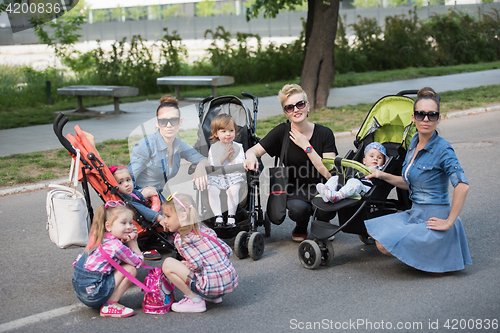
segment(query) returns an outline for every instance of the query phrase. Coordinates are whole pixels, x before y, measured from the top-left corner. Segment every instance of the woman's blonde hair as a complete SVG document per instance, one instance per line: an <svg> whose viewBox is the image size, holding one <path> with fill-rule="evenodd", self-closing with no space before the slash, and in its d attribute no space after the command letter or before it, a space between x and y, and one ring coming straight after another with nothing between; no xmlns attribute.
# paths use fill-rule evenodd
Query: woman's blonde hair
<svg viewBox="0 0 500 333"><path fill-rule="evenodd" d="M162 210L166 210L167 212L174 213L178 216L182 212L187 212L187 217L186 221L179 221L181 226L177 232L178 232L182 240L188 234L193 231L195 233L199 235L200 234L198 225L199 221L198 213L193 199L190 195L184 194L173 194L171 200L167 200L163 202L162 206ZM179 200L182 204L182 205L178 202L175 198Z"/></svg>
<svg viewBox="0 0 500 333"><path fill-rule="evenodd" d="M298 94L302 94L305 102L309 102L308 101L307 95L300 85L296 84L287 84L279 91L278 96L278 98L281 104L282 108L284 107L284 103L287 98L294 95Z"/></svg>
<svg viewBox="0 0 500 333"><path fill-rule="evenodd" d="M416 111L416 105L420 100L427 99L433 100L436 103L437 107L437 112L441 111L440 110L440 97L432 88L428 87L424 87L419 90L417 94L417 98L414 104L414 111Z"/></svg>
<svg viewBox="0 0 500 333"><path fill-rule="evenodd" d="M124 212L130 214L130 218L133 219L133 212L125 206L120 206L104 208L106 204L101 204L95 212L92 225L89 234L89 240L87 244L85 252L89 254L92 250L103 242L105 233L107 232L105 223L108 221L112 224L120 214Z"/></svg>
<svg viewBox="0 0 500 333"><path fill-rule="evenodd" d="M211 134L209 139L213 142L216 142L220 140L217 136L217 134L218 130L226 128L230 124L232 124L235 130L236 133L238 129L236 122L232 116L228 114L219 114L212 120L211 125Z"/></svg>
<svg viewBox="0 0 500 333"><path fill-rule="evenodd" d="M180 113L179 104L178 100L174 97L170 95L165 95L160 98L160 104L157 109L156 114L156 116L158 116L159 110L164 107L172 107L178 110L179 116L180 118Z"/></svg>

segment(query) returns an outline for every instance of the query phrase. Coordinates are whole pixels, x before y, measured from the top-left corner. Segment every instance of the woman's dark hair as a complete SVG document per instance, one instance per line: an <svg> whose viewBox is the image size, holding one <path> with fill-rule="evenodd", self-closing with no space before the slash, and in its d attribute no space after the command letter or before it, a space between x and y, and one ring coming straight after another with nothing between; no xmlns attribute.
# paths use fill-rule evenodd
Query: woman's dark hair
<svg viewBox="0 0 500 333"><path fill-rule="evenodd" d="M160 98L160 104L157 109L156 114L157 118L158 116L159 110L164 107L172 107L178 110L179 114L179 118L180 116L180 111L178 105L179 104L178 100L174 97L170 95L165 95Z"/></svg>
<svg viewBox="0 0 500 333"><path fill-rule="evenodd" d="M438 113L440 110L440 97L432 88L428 87L423 87L425 88L420 89L417 94L417 98L414 104L414 111L417 104L420 100L427 99L433 100L436 104Z"/></svg>

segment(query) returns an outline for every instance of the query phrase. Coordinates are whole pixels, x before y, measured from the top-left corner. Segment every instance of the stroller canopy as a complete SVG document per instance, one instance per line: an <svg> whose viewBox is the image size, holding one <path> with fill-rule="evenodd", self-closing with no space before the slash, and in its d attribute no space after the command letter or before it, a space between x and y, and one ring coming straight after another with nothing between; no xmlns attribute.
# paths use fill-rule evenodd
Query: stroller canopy
<svg viewBox="0 0 500 333"><path fill-rule="evenodd" d="M373 141L384 143L389 142L402 144L404 149L406 150L412 137L416 133L416 129L412 122L413 106L414 102L411 98L403 96L385 96L374 104L364 121L356 137L356 142L362 142L368 136L373 133Z"/></svg>
<svg viewBox="0 0 500 333"><path fill-rule="evenodd" d="M218 114L228 114L232 116L238 127L238 131L235 140L243 145L245 151L254 144L252 139L255 133L253 126L252 118L249 110L240 99L234 96L223 96L214 99L200 106L200 123L198 131L198 140L194 147L203 155L207 157L210 144L211 122Z"/></svg>

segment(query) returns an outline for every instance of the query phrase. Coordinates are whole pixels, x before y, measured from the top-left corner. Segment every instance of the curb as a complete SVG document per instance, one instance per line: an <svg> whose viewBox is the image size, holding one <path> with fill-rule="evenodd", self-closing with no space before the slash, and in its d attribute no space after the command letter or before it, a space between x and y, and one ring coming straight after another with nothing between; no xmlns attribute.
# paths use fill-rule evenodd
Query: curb
<svg viewBox="0 0 500 333"><path fill-rule="evenodd" d="M0 197L7 195L19 193L24 193L38 190L43 189L49 187L49 184L54 184L61 185L70 183L68 178L59 178L61 179L48 180L43 182L32 184L25 184L17 186L8 187L0 188Z"/></svg>
<svg viewBox="0 0 500 333"><path fill-rule="evenodd" d="M494 104L486 107L481 107L464 110L458 111L452 111L448 112L444 118L447 119L453 118L470 115L493 111L500 111L500 104Z"/></svg>
<svg viewBox="0 0 500 333"><path fill-rule="evenodd" d="M49 184L56 184L61 185L69 182L67 178L60 178L62 179L48 180L43 182L32 184L26 184L17 186L0 188L0 197L13 194L30 192L42 189L49 187ZM472 108L467 110L453 111L448 112L444 118L444 119L448 119L471 115L487 112L496 111L500 111L500 102L499 104L495 104L484 107ZM334 132L335 138L344 138L350 136L355 136L359 130L359 128L355 128L348 131L338 132Z"/></svg>

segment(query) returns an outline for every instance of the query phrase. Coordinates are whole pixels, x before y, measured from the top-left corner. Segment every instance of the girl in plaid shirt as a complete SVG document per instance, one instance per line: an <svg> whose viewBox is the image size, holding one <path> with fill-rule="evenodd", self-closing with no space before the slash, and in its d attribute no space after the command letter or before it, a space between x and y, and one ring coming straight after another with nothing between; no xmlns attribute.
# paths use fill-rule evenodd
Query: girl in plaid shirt
<svg viewBox="0 0 500 333"><path fill-rule="evenodd" d="M88 244L84 253L79 255L73 265L75 270L72 282L77 297L87 306L100 310L100 316L105 317L127 317L134 314L134 310L117 303L132 283L120 272L116 270L101 254L101 249L133 276L137 275L137 268L141 266L144 258L137 244L137 229L133 223L133 212L127 208L123 201L109 201L97 208L94 218Z"/></svg>
<svg viewBox="0 0 500 333"><path fill-rule="evenodd" d="M213 230L198 222L198 214L192 196L173 193L162 205L164 218L161 224L171 232L176 232L174 243L179 253L185 260L179 261L170 257L165 260L162 267L164 273L175 286L185 294L185 298L171 306L174 312L204 312L206 308L205 301L219 304L222 300L221 296L230 292L238 285L238 278L233 265L229 259L232 254L231 248L217 236Z"/></svg>

